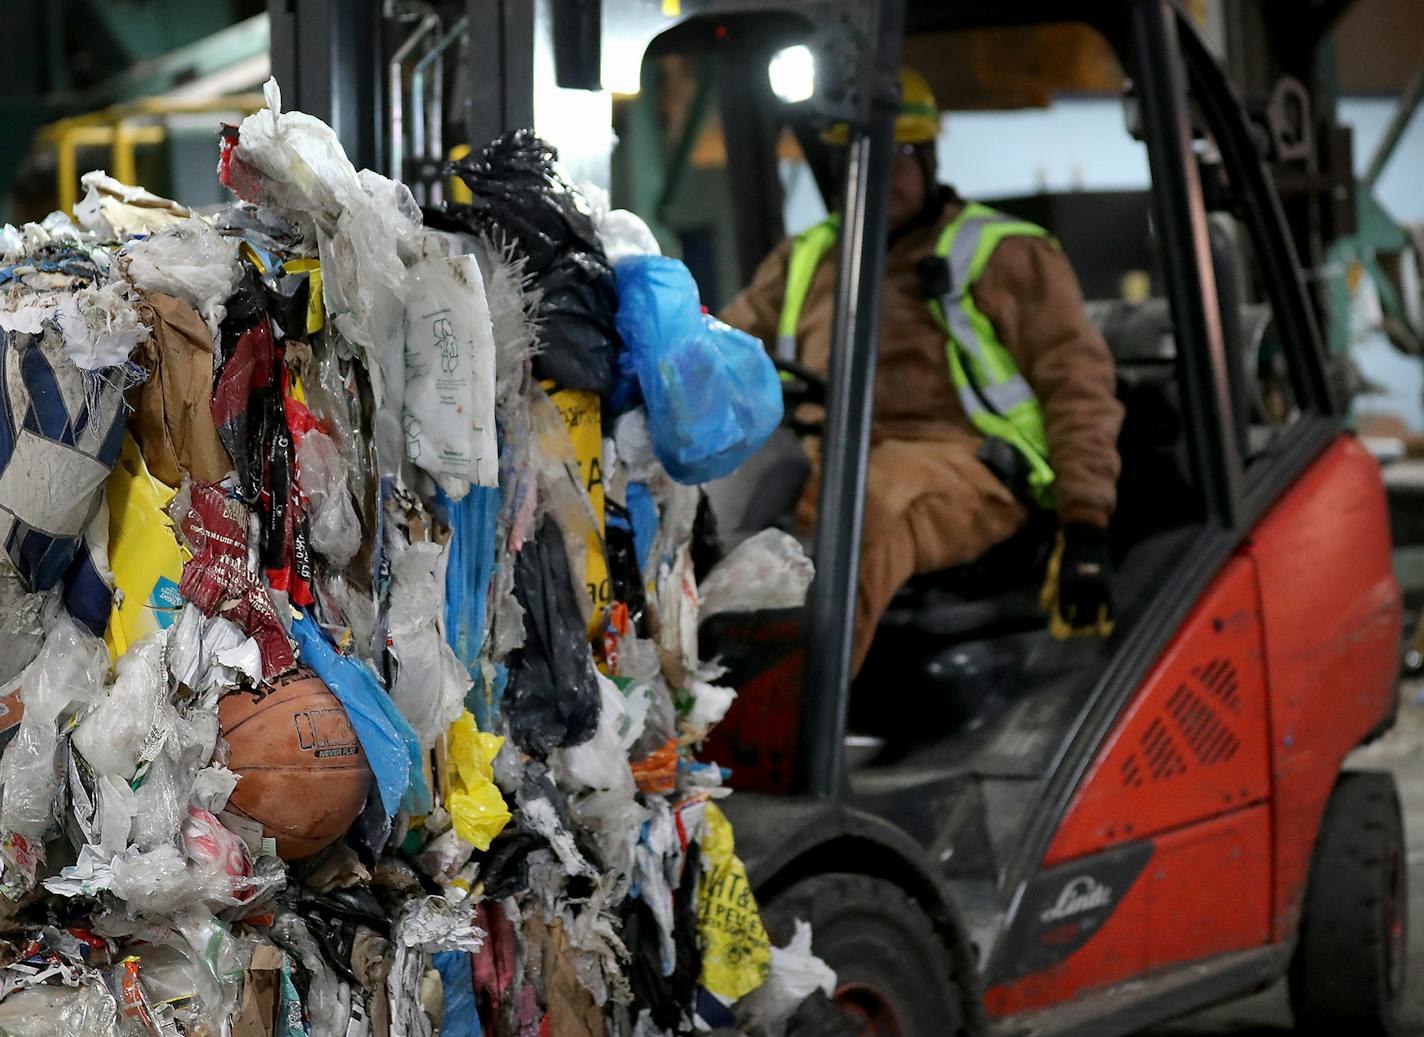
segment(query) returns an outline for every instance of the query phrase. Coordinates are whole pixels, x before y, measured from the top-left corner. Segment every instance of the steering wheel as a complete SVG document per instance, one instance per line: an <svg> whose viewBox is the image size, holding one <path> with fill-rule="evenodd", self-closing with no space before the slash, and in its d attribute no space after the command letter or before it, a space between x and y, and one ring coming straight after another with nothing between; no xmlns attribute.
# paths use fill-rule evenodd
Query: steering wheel
<svg viewBox="0 0 1424 1037"><path fill-rule="evenodd" d="M804 405L825 406L827 385L825 377L795 361L773 358L774 365L780 375L785 413L785 423L799 436L821 436L823 429L823 420L819 418L809 421L797 417L796 412Z"/></svg>

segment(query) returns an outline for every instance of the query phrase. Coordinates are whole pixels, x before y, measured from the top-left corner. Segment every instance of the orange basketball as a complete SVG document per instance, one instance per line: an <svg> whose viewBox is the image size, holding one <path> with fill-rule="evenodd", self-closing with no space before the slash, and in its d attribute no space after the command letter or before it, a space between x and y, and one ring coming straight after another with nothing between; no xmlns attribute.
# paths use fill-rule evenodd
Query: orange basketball
<svg viewBox="0 0 1424 1037"><path fill-rule="evenodd" d="M230 747L228 766L240 779L225 809L263 824L266 835L276 838L278 855L289 860L314 854L340 838L361 813L372 778L367 760L343 706L311 669L301 666L257 691L242 690L228 694L219 701L219 726Z"/></svg>

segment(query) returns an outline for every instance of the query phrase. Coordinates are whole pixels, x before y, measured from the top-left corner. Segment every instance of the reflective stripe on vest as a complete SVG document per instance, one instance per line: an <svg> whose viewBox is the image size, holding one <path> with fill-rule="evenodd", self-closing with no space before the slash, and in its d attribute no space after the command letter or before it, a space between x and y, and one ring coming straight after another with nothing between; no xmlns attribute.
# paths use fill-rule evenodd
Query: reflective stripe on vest
<svg viewBox="0 0 1424 1037"><path fill-rule="evenodd" d="M1004 439L1017 449L1029 467L1029 486L1040 504L1051 507L1054 473L1050 466L1041 410L1034 394L990 322L976 307L971 290L1000 241L1012 236L1049 237L1045 229L976 203L970 203L941 233L934 252L948 263L950 289L940 300L928 300L929 311L946 334L946 353L950 376L967 418L980 434ZM777 330L776 357L795 360L797 327L816 270L839 236L839 217L832 216L797 236L788 256L786 287Z"/></svg>
<svg viewBox="0 0 1424 1037"><path fill-rule="evenodd" d="M839 216L832 215L796 237L789 254L783 304L779 319L775 355L778 360L795 361L797 357L796 338L799 319L810 290L814 275L821 261L834 245L838 237L840 224Z"/></svg>
<svg viewBox="0 0 1424 1037"><path fill-rule="evenodd" d="M1040 503L1050 507L1054 474L1048 459L1048 447L1041 409L1033 392L987 317L978 309L971 291L999 243L1010 236L1048 237L1044 228L971 202L941 233L934 252L947 261L950 288L944 296L929 303L931 312L947 334L946 351L951 377L967 417L979 433L1004 439L1017 449L1028 465L1030 488Z"/></svg>

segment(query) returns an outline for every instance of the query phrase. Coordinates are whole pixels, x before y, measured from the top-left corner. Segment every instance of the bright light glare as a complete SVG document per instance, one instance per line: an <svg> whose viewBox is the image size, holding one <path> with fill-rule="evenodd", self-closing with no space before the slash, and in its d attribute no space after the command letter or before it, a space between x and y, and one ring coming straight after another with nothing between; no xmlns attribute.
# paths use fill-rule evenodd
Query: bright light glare
<svg viewBox="0 0 1424 1037"><path fill-rule="evenodd" d="M783 102L791 104L805 101L813 95L815 84L815 57L810 48L804 45L794 45L781 50L772 57L768 67L769 80L772 90Z"/></svg>

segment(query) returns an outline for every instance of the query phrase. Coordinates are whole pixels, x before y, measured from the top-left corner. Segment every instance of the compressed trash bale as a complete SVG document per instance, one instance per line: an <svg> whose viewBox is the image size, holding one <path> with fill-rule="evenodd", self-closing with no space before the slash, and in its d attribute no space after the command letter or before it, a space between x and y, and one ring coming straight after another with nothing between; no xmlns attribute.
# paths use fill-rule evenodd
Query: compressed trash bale
<svg viewBox="0 0 1424 1037"><path fill-rule="evenodd" d="M229 767L240 778L228 802L227 809L261 823L267 835L276 838L278 855L288 860L314 854L342 836L360 814L370 788L371 772L357 736L341 704L309 668L302 666L258 691L237 691L224 696L219 703L220 728L230 747Z"/></svg>

